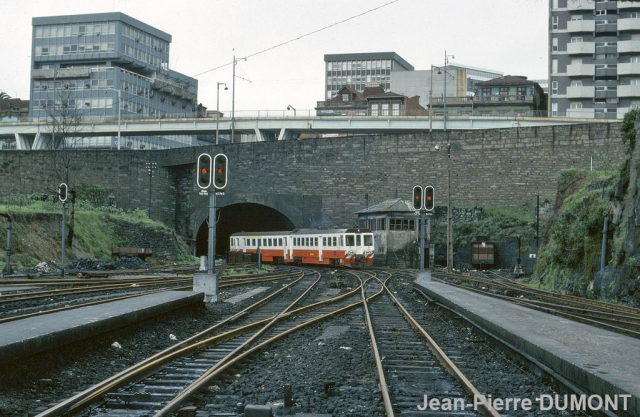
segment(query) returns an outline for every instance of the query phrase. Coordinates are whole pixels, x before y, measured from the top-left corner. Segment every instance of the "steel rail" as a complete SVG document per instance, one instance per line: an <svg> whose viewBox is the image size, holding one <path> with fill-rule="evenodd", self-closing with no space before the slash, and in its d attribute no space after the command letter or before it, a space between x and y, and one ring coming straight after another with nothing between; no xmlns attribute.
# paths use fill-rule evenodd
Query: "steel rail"
<svg viewBox="0 0 640 417"><path fill-rule="evenodd" d="M367 302L368 298L366 296L363 285L362 290L363 305L365 316L365 321L366 321L376 366L383 403L387 417L392 417L395 415L393 409L392 402L390 397L389 390L384 373L384 369L382 365L382 360L378 350L375 334ZM379 295L383 293L385 287L383 282L379 278L372 276L371 279L375 279L379 281L381 285L380 291L374 295Z"/></svg>
<svg viewBox="0 0 640 417"><path fill-rule="evenodd" d="M167 291L188 290L192 288L192 284L187 286L172 287L168 289L162 289L146 291L128 295L78 304L70 305L62 307L14 316L0 318L0 324L32 317L70 310L78 308L102 304L115 301ZM225 280L218 286L221 288L231 287L250 283L271 281L290 278L294 278L294 273L280 276L270 276L264 279L257 277L245 280ZM186 278L185 281L190 281L192 278ZM157 282L157 285L162 285L162 282ZM21 300L12 300L15 301L23 301ZM128 286L124 288L130 288Z"/></svg>
<svg viewBox="0 0 640 417"><path fill-rule="evenodd" d="M476 399L481 399L480 404L483 409L484 414L494 417L498 417L501 415L495 411L486 400L486 399L474 385L448 356L431 336L413 317L397 298L393 294L391 290L386 285L386 280L383 286L383 288L396 306L401 311L405 318L417 332L421 334L427 343L433 353L441 364L458 382L462 384L464 389Z"/></svg>
<svg viewBox="0 0 640 417"><path fill-rule="evenodd" d="M586 317L582 315L569 313L561 310L567 307L560 305L555 305L555 307L544 307L534 300L526 300L514 297L489 292L479 289L439 280L439 281L459 288L500 299L529 308L575 321L594 326L635 337L640 339L640 332L631 329L610 324L611 321L619 323L621 322L611 319L603 319L608 321L602 321ZM640 325L639 323L631 323L632 326L636 327Z"/></svg>
<svg viewBox="0 0 640 417"><path fill-rule="evenodd" d="M342 313L358 306L362 304L362 300L356 302L297 324L238 354L242 347L240 346L218 362L211 368L191 384L163 408L155 413L153 417L160 417L165 416L178 408L183 401L207 384L212 379L230 367L248 356L279 339L308 326ZM309 305L289 312L283 315L274 316L274 321L280 319L293 315L298 315L302 310L309 311ZM346 298L347 293L333 298L316 303L313 305L327 305L333 303L339 299ZM349 296L353 295L363 287L362 280L361 285L357 288L348 293Z"/></svg>
<svg viewBox="0 0 640 417"><path fill-rule="evenodd" d="M266 303L280 294L287 291L304 277L304 272L302 271L297 279L239 312L183 341L176 344L104 380L40 413L35 417L50 417L71 414L86 407L104 394L120 385L151 371L174 357L180 356L194 351L217 337L203 340L200 339L224 326L237 320ZM261 322L269 320L265 319Z"/></svg>
<svg viewBox="0 0 640 417"><path fill-rule="evenodd" d="M195 392L202 385L201 381L206 380L210 374L244 350L252 343L264 334L268 330L272 328L282 318L284 314L292 310L294 306L304 299L308 294L317 284L321 278L321 274L314 272L318 275L316 281L311 285L298 297L289 304L284 310L277 314L255 333L251 337L231 351L185 389L175 397L160 410L154 416L163 416L175 410L180 404L184 400Z"/></svg>

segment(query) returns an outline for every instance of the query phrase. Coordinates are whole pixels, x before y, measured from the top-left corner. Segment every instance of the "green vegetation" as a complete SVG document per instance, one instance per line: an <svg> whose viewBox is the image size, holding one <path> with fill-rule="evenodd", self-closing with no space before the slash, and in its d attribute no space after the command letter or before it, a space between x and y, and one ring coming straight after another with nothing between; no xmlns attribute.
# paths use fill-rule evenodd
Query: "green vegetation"
<svg viewBox="0 0 640 417"><path fill-rule="evenodd" d="M565 291L578 295L594 296L591 285L600 267L600 261L603 225L606 206L605 192L614 184L615 174L609 173L568 170L562 173L558 181L559 204L544 233L544 244L541 248L533 275L539 279L542 287Z"/></svg>
<svg viewBox="0 0 640 417"><path fill-rule="evenodd" d="M110 260L112 246L149 246L131 236L147 237L146 241L160 239L168 241L173 255L157 254L148 260L155 264L169 262L177 264L198 264L198 259L192 255L187 245L177 236L173 230L162 223L148 219L146 211L142 210L128 211L109 206L95 205L90 200L78 199L75 204L73 246L66 249L66 257L67 261L79 258ZM32 267L40 262L49 261L59 264L61 257L61 203L56 199L49 198L44 202L39 196L10 196L0 201L0 212L9 213L12 218L11 248L13 252L11 257L12 269L19 270ZM0 240L5 248L6 236L6 226L0 224ZM7 253L3 250L0 254L0 270L5 267ZM71 204L67 203L67 221L69 221Z"/></svg>
<svg viewBox="0 0 640 417"><path fill-rule="evenodd" d="M467 221L457 222L454 232L457 246L465 246L469 245L476 240L477 236L483 235L488 236L491 241L497 242L512 239L516 236L523 237L521 250L524 252L535 251L529 247L529 237L534 235L535 220L535 203L531 202L515 207L484 207L481 219L477 221Z"/></svg>

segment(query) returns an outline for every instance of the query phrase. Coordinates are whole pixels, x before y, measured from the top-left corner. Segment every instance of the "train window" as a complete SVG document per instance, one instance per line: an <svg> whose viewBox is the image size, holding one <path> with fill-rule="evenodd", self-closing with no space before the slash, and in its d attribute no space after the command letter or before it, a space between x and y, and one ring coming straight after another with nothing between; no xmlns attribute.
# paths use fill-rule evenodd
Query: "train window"
<svg viewBox="0 0 640 417"><path fill-rule="evenodd" d="M323 246L326 246L327 244L327 238L325 237L323 237L322 243L323 241Z"/></svg>
<svg viewBox="0 0 640 417"><path fill-rule="evenodd" d="M270 237L268 240L268 246L270 246L271 248L272 244L272 240Z"/></svg>
<svg viewBox="0 0 640 417"><path fill-rule="evenodd" d="M308 246L306 247L311 246L310 240L311 239L307 237L306 239L305 237L305 245Z"/></svg>
<svg viewBox="0 0 640 417"><path fill-rule="evenodd" d="M373 246L373 235L370 235L366 234L368 235L363 235L364 243L365 246Z"/></svg>
<svg viewBox="0 0 640 417"><path fill-rule="evenodd" d="M316 246L317 248L318 244L318 238L316 238L318 237L314 238L314 246Z"/></svg>
<svg viewBox="0 0 640 417"><path fill-rule="evenodd" d="M268 239L264 238L262 240L262 245L263 247L266 246L266 242L267 240Z"/></svg>
<svg viewBox="0 0 640 417"><path fill-rule="evenodd" d="M342 246L342 236L340 236L340 241L338 245L338 239L337 237L333 237L333 246Z"/></svg>
<svg viewBox="0 0 640 417"><path fill-rule="evenodd" d="M361 235L356 235L356 246L361 246Z"/></svg>
<svg viewBox="0 0 640 417"><path fill-rule="evenodd" d="M278 245L281 246L283 245L282 238L278 238Z"/></svg>
<svg viewBox="0 0 640 417"><path fill-rule="evenodd" d="M346 235L346 246L354 246L354 235Z"/></svg>

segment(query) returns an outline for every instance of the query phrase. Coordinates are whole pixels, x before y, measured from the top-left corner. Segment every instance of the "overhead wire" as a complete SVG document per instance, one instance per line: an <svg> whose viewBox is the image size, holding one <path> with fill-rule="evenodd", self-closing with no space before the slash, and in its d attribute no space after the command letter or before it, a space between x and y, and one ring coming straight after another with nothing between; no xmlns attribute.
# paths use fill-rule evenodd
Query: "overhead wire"
<svg viewBox="0 0 640 417"><path fill-rule="evenodd" d="M345 19L323 27L299 36L280 43L278 44L248 55L242 58L243 59L251 58L264 53L302 39L344 23L380 9L399 1L400 0L393 0L374 8L372 8L356 15L354 15ZM208 73L228 66L233 64L233 61L191 76L194 78Z"/></svg>

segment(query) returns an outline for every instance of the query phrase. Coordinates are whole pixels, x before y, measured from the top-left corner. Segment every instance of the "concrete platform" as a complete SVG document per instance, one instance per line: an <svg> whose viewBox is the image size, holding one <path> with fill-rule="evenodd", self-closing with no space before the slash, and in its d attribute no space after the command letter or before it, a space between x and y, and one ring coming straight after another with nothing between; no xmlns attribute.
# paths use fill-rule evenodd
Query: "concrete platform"
<svg viewBox="0 0 640 417"><path fill-rule="evenodd" d="M624 398L619 395L627 395L627 410L612 413L623 416L640 416L640 339L634 338L523 307L495 298L478 294L435 281L414 281L414 287L477 324L484 329L523 351L587 392L587 396L591 393L599 396L604 400L617 395L620 408Z"/></svg>
<svg viewBox="0 0 640 417"><path fill-rule="evenodd" d="M185 291L167 291L154 294L131 298L98 305L79 308L0 324L0 363L5 363L84 339L147 319L157 315L203 301L204 294Z"/></svg>

